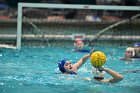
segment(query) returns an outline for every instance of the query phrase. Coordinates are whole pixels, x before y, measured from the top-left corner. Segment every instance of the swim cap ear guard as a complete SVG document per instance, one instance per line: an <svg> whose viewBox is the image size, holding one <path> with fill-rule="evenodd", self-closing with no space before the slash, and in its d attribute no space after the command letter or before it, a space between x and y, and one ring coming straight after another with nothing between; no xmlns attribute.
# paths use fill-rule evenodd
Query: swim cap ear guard
<svg viewBox="0 0 140 93"><path fill-rule="evenodd" d="M66 62L66 60L63 60L59 62L58 64L59 70L63 73L67 71L65 69L64 66Z"/></svg>
<svg viewBox="0 0 140 93"><path fill-rule="evenodd" d="M92 73L94 77L94 79L104 79L105 75L105 71L99 71L98 69L94 68L92 68Z"/></svg>

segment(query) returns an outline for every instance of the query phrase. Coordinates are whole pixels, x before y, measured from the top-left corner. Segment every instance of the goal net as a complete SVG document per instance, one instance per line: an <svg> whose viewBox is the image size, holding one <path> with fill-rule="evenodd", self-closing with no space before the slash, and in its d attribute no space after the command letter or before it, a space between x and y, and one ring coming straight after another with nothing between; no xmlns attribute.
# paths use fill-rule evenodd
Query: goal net
<svg viewBox="0 0 140 93"><path fill-rule="evenodd" d="M18 14L17 35L17 48L20 49L22 45L42 45L59 44L63 42L67 43L69 42L73 42L74 37L78 34L80 38L80 35L84 36L84 42L87 42L91 44L95 43L100 44L104 42L104 43L108 44L109 42L111 43L115 43L119 42L121 44L140 40L140 17L139 10L140 12L140 7L136 6L116 6L94 5L84 5L62 4L51 4L31 3L19 3L18 6Z"/></svg>

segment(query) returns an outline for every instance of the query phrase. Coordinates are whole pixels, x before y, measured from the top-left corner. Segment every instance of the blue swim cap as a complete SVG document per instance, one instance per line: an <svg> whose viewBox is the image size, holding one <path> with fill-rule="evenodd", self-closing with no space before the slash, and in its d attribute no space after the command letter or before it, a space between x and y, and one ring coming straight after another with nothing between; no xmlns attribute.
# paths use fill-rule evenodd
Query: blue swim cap
<svg viewBox="0 0 140 93"><path fill-rule="evenodd" d="M63 60L59 62L58 65L59 69L62 73L66 72L65 68L64 67L65 62L66 64L66 60Z"/></svg>
<svg viewBox="0 0 140 93"><path fill-rule="evenodd" d="M135 46L140 46L140 42L138 42L133 45Z"/></svg>

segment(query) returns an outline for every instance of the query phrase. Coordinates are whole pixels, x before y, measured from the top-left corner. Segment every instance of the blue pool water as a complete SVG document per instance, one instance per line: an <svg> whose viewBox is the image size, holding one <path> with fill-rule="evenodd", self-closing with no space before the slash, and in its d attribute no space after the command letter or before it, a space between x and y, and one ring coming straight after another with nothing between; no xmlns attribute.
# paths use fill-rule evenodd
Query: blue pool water
<svg viewBox="0 0 140 93"><path fill-rule="evenodd" d="M119 59L123 56L125 48L123 47L115 47L99 46L93 47L96 49L105 52L105 53L107 57L107 61L105 65L104 66L112 69L120 73L124 76L124 78L121 82L113 84L109 84L99 83L95 81L86 81L82 79L86 77L91 77L91 65L89 59L78 71L78 75L70 75L56 74L57 70L57 64L59 60L66 58L72 61L73 63L80 59L80 58L87 53L85 53L71 52L72 48L70 47L62 47L56 46L58 47L22 47L22 50L20 51L9 49L0 49L0 93L140 93L140 72L128 72L131 70L140 70L140 60L136 60L133 62L126 62ZM106 75L106 78L110 78L110 75Z"/></svg>

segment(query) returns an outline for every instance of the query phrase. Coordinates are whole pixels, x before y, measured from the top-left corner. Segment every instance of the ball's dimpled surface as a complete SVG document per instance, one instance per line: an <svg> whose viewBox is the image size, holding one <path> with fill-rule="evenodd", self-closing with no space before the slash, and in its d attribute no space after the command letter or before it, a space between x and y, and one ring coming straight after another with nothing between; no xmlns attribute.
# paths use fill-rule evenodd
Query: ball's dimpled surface
<svg viewBox="0 0 140 93"><path fill-rule="evenodd" d="M100 67L104 65L106 61L106 57L104 53L100 51L95 51L97 52L93 52L90 57L91 64L95 67Z"/></svg>

